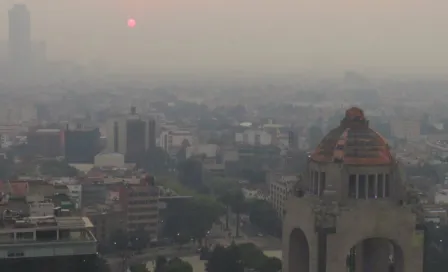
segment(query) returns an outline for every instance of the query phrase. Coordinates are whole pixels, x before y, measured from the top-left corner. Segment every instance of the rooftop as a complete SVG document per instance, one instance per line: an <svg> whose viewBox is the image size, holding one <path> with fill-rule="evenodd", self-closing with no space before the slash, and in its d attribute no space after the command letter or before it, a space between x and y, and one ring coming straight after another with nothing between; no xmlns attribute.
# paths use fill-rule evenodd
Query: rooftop
<svg viewBox="0 0 448 272"><path fill-rule="evenodd" d="M60 217L50 216L28 217L20 217L20 215L5 211L3 214L4 219L0 222L0 229L26 229L33 228L37 229L42 228L49 229L81 229L92 228L93 226L89 219L86 217Z"/></svg>

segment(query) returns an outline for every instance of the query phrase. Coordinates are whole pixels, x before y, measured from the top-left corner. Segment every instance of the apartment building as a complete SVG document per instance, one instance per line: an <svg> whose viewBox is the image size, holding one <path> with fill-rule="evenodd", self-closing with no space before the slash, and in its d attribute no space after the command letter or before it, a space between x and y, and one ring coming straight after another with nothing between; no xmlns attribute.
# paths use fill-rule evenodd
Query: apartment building
<svg viewBox="0 0 448 272"><path fill-rule="evenodd" d="M139 230L143 230L147 231L151 239L156 239L158 234L159 206L159 188L154 185L154 178L150 176L146 176L145 178L142 178L139 184L125 184L120 187L119 192L119 199L122 208L126 215L126 227L128 232Z"/></svg>

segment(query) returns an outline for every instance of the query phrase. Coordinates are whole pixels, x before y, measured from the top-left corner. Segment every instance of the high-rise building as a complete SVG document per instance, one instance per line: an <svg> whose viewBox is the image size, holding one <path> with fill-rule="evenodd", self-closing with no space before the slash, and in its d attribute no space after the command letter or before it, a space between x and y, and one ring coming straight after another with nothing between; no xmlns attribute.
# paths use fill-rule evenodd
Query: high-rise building
<svg viewBox="0 0 448 272"><path fill-rule="evenodd" d="M127 163L137 163L141 161L146 151L155 147L156 143L156 129L154 120L137 114L135 107L132 107L129 115L123 116L109 120L107 126L107 146L106 151L109 152L120 153L124 155Z"/></svg>
<svg viewBox="0 0 448 272"><path fill-rule="evenodd" d="M77 128L72 130L68 129L64 130L64 138L65 158L68 163L93 163L95 155L99 154L100 144L100 135L99 128L83 128L78 126Z"/></svg>
<svg viewBox="0 0 448 272"><path fill-rule="evenodd" d="M350 271L359 272L363 271L380 272L386 271L405 272L422 272L424 257L424 216L421 204L411 199L405 183L404 176L385 139L370 128L362 110L358 108L347 109L345 116L338 127L328 133L310 156L307 170L286 200L283 233L283 272L300 271L322 271L343 272Z"/></svg>
<svg viewBox="0 0 448 272"><path fill-rule="evenodd" d="M30 13L26 5L22 4L15 4L9 11L9 57L12 64L19 67L25 67L29 65L31 61L32 57L31 25L30 17Z"/></svg>

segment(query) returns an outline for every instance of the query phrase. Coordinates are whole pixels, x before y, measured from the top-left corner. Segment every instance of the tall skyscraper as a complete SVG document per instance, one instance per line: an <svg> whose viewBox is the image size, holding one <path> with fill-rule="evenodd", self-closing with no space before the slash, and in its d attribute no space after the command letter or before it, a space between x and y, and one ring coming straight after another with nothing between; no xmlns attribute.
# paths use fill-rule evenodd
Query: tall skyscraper
<svg viewBox="0 0 448 272"><path fill-rule="evenodd" d="M30 13L26 5L22 4L15 4L9 11L9 40L8 44L9 50L9 56L10 60L13 65L21 67L25 67L29 65L31 61L32 57L31 27Z"/></svg>

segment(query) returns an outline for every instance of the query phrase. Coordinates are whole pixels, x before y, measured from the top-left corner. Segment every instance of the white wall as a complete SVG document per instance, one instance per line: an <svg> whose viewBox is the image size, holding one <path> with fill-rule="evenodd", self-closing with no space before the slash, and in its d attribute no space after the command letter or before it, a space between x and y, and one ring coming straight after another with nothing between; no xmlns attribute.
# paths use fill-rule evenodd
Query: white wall
<svg viewBox="0 0 448 272"><path fill-rule="evenodd" d="M95 156L94 161L94 165L97 167L123 167L125 163L124 155L120 153L103 153Z"/></svg>
<svg viewBox="0 0 448 272"><path fill-rule="evenodd" d="M236 133L235 136L235 142L241 144L257 145L255 144L263 145L268 145L272 144L272 136L268 133L264 131L258 130L247 130L242 133ZM257 136L259 136L259 141L257 144Z"/></svg>

